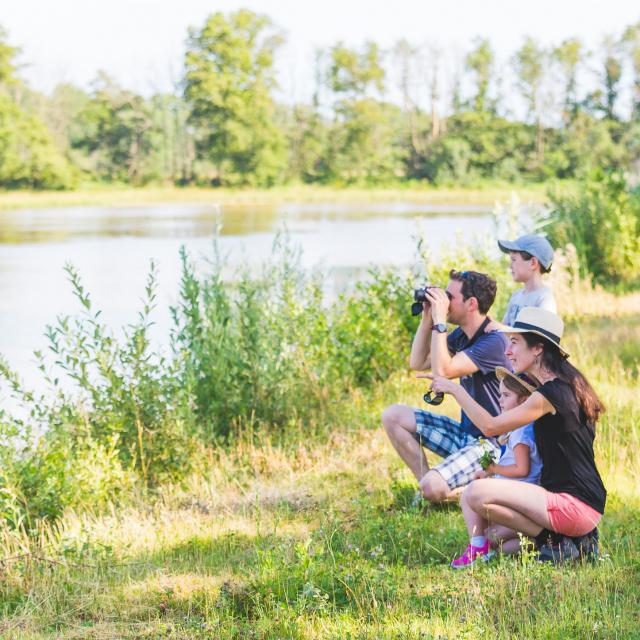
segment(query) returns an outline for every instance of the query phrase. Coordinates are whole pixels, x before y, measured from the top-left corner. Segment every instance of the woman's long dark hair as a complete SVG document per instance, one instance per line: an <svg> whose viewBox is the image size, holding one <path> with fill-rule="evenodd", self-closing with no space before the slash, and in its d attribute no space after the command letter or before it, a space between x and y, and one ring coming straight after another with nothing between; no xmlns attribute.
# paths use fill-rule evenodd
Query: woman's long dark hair
<svg viewBox="0 0 640 640"><path fill-rule="evenodd" d="M538 344L543 347L541 367L556 375L559 379L570 384L574 392L576 399L588 421L594 425L606 408L585 376L564 357L557 346L536 334L527 332L521 334L530 348Z"/></svg>

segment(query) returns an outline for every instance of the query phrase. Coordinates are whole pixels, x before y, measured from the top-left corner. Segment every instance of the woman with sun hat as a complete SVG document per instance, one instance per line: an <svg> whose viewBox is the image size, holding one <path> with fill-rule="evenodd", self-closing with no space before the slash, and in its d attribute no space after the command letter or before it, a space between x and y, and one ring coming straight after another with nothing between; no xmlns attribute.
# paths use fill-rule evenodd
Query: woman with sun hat
<svg viewBox="0 0 640 640"><path fill-rule="evenodd" d="M536 442L543 464L540 486L506 479L480 479L470 484L463 494L471 509L490 522L506 526L534 539L540 552L540 559L558 562L597 554L597 525L605 509L606 492L595 463L593 447L596 424L605 407L583 374L568 361L569 354L560 344L564 328L563 322L555 313L540 308L524 307L512 326L502 329L509 339L506 354L516 374L524 373L540 384L524 403L493 417L469 396L460 385L439 376L421 375L433 379L433 391L451 394L485 436L494 437L533 422Z"/></svg>

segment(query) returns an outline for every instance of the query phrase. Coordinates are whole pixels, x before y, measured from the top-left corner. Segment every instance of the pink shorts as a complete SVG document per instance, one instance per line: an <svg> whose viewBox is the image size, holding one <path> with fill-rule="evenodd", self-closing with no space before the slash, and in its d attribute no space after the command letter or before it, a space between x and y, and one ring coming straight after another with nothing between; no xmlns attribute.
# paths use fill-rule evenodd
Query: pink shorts
<svg viewBox="0 0 640 640"><path fill-rule="evenodd" d="M567 493L557 493L547 492L547 509L552 530L570 537L582 536L594 529L597 525L601 517L600 513L579 499Z"/></svg>

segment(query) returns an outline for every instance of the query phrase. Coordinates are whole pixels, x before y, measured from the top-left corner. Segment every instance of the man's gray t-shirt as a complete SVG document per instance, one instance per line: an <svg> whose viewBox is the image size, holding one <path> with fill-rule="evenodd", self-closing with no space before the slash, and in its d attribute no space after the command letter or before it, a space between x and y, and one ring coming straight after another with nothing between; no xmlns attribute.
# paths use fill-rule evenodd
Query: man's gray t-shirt
<svg viewBox="0 0 640 640"><path fill-rule="evenodd" d="M524 307L538 307L552 312L557 314L557 307L555 297L551 289L547 287L541 287L530 292L520 289L513 293L511 297L504 317L502 323L508 326L513 326L519 312Z"/></svg>

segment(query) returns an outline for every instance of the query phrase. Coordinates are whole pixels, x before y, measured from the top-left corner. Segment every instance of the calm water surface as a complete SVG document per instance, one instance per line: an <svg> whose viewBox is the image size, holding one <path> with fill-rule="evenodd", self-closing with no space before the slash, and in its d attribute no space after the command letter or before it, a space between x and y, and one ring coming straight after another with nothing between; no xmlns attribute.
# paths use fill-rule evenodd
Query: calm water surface
<svg viewBox="0 0 640 640"><path fill-rule="evenodd" d="M179 249L183 244L202 269L207 256L211 256L214 230L221 222L220 249L227 256L230 270L242 264L258 265L270 256L276 231L286 228L294 244L302 249L302 263L306 266L319 266L328 272L330 285L337 289L361 276L369 265L412 265L416 260L416 238L421 234L434 252L452 241L460 230L467 236L484 235L492 230L491 207L423 205L401 203L370 205L312 204L284 204L277 207L227 207L171 204L140 207L78 207L0 212L0 352L28 383L35 385L38 377L31 353L47 346L43 334L47 324L52 324L59 314L74 314L78 309L62 267L68 261L77 267L96 307L103 310L103 319L116 330L135 320L151 259L155 261L160 272L155 335L160 344L166 343L169 325L169 306L176 302L179 274ZM3 392L0 401L7 400Z"/></svg>

